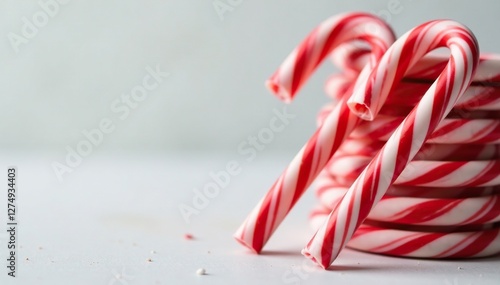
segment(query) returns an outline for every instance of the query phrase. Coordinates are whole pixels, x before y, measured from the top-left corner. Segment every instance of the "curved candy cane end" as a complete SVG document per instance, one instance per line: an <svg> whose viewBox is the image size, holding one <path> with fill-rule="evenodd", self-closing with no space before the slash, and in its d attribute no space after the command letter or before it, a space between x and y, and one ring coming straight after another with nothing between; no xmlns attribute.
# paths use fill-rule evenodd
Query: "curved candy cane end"
<svg viewBox="0 0 500 285"><path fill-rule="evenodd" d="M280 100L286 102L284 103L289 103L291 102L293 98L291 94L284 88L272 78L265 82L265 86L266 86L268 90L278 97Z"/></svg>
<svg viewBox="0 0 500 285"><path fill-rule="evenodd" d="M304 248L303 250L302 248L301 254L312 261L316 264L318 265L325 270L330 266L330 264L326 264L320 260L318 260L306 249L308 248Z"/></svg>
<svg viewBox="0 0 500 285"><path fill-rule="evenodd" d="M252 247L252 245L248 243L237 234L236 233L233 237L235 238L235 240L245 247L249 249L252 253L256 254L260 254L261 250L262 249L259 249Z"/></svg>
<svg viewBox="0 0 500 285"><path fill-rule="evenodd" d="M248 235L247 226L247 222L245 221L237 230L234 234L233 236L236 240L238 242L244 246L252 251L253 253L258 254L261 252L263 245L261 244L252 242L251 236Z"/></svg>

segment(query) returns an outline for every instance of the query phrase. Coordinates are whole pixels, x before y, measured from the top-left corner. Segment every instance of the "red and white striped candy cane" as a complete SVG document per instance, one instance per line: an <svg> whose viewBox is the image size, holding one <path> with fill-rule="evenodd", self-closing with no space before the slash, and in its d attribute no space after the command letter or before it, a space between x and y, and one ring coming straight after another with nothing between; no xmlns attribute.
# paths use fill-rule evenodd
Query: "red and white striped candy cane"
<svg viewBox="0 0 500 285"><path fill-rule="evenodd" d="M347 73L353 74L357 74L367 65L370 60L371 50L370 46L362 42L358 41L351 41L353 42L346 43L340 46L336 50L332 55L332 60L335 65Z"/></svg>
<svg viewBox="0 0 500 285"><path fill-rule="evenodd" d="M387 222L409 225L455 226L475 224L476 225L496 222L500 221L500 195L490 195L490 196L463 198L451 198L447 199L439 198L429 198L397 197L385 196L377 205L373 210L368 217L373 220Z"/></svg>
<svg viewBox="0 0 500 285"><path fill-rule="evenodd" d="M234 235L238 241L258 254L269 238L301 196L323 168L344 140L360 120L347 109L346 98L341 100L323 124L300 151L267 193L250 214ZM394 34L387 24L373 15L362 13L350 13L330 18L318 26L288 57L268 82L269 88L282 99L286 101L292 100L293 96L309 77L322 60L341 44L355 40L363 40L372 47L372 61L361 74L367 75L376 61L382 56L394 40Z"/></svg>
<svg viewBox="0 0 500 285"><path fill-rule="evenodd" d="M434 52L431 53L418 60L418 62L407 71L405 75L405 79L411 82L413 78L417 82L424 83L432 83L441 73L447 64L449 57L445 54ZM343 45L339 51L333 54L334 63L338 66L349 70L350 72L359 73L363 67L367 64L367 58L365 55L370 52L370 47L353 41L352 43ZM476 72L472 81L481 87L492 86L500 87L500 55L494 54L482 53L480 57Z"/></svg>
<svg viewBox="0 0 500 285"><path fill-rule="evenodd" d="M421 63L417 64L410 69L405 76L408 78L416 78L420 81L425 79L431 81L435 80L441 73L447 63L447 57L440 54L432 53L419 60ZM473 82L479 82L479 86L486 86L490 85L498 86L498 82L500 82L500 56L493 54L481 54L475 75L473 77Z"/></svg>
<svg viewBox="0 0 500 285"><path fill-rule="evenodd" d="M476 119L472 120L464 119L453 119L445 119L438 125L436 129L429 137L427 142L431 143L468 144L500 144L500 119ZM374 121L361 123L351 134L351 138L355 139L362 138L368 138L385 141L390 137L396 128L403 121L404 117L398 117L379 115Z"/></svg>
<svg viewBox="0 0 500 285"><path fill-rule="evenodd" d="M451 54L450 59L444 70L414 109L396 130L381 150L354 183L336 209L328 216L327 220L316 233L302 252L306 256L324 268L328 267L338 255L377 202L381 199L389 187L394 182L444 117L448 114L471 82L479 60L479 49L476 39L467 28L453 21L442 20L429 22L419 26L398 39L384 55L372 72L369 79L356 86L360 87L349 101L350 107L360 116L365 119L373 119L380 109L388 95L402 78L406 71L427 53L440 47L449 47Z"/></svg>
<svg viewBox="0 0 500 285"><path fill-rule="evenodd" d="M453 111L457 117L470 118L475 114L470 112L482 110L487 111L494 111L497 117L500 116L498 112L500 109L500 88L489 86L469 86L466 91L454 107ZM431 85L430 83L424 83L406 82L402 81L388 97L386 103L381 111L383 114L383 109L395 111L415 106ZM335 100L340 99L353 84L356 78L355 75L342 73L343 74L335 74L330 76L325 85L325 91L329 97ZM336 104L333 102L326 105L321 109L317 118L318 125L320 125L326 117L333 109Z"/></svg>
<svg viewBox="0 0 500 285"><path fill-rule="evenodd" d="M500 253L500 227L489 230L466 232L427 232L390 229L375 227L368 225L362 225L354 235L349 244L349 247L359 250L388 255L425 258L434 258L438 259L447 258L461 258L484 257L494 255Z"/></svg>
<svg viewBox="0 0 500 285"><path fill-rule="evenodd" d="M424 258L434 258L438 259L447 258L461 258L484 257L494 255L500 253L500 225L491 225L482 226L478 229L472 229L468 231L451 231L457 228L455 226L451 229L442 227L441 231L431 231L413 230L407 227L403 230L376 226L367 224L362 224L347 245L347 247L358 250L387 255ZM318 229L328 217L329 210L322 207L317 207L310 213L311 228Z"/></svg>
<svg viewBox="0 0 500 285"><path fill-rule="evenodd" d="M436 160L459 161L484 160L500 159L500 144L489 144L485 145L475 144L434 144L426 143L412 160ZM346 140L337 153L336 156L345 155L361 155L373 157L383 146L386 143L382 141L376 141L364 138L360 139L350 139Z"/></svg>
<svg viewBox="0 0 500 285"><path fill-rule="evenodd" d="M498 254L500 251L500 224L490 224L473 227L467 226L462 229L459 227L418 227L414 228L407 226L402 229L382 227L374 225L368 224L362 224L354 234L347 247L358 250L387 255L424 258L433 258L437 259L448 258L463 258L484 257ZM311 227L316 230L322 226L327 218L330 211L322 206L318 206L311 212L310 217Z"/></svg>
<svg viewBox="0 0 500 285"><path fill-rule="evenodd" d="M328 78L324 88L325 93L331 98L335 100L339 100L351 87L351 86L356 79L357 75L346 73L336 74L332 75ZM328 112L329 113L333 109L333 105Z"/></svg>
<svg viewBox="0 0 500 285"><path fill-rule="evenodd" d="M370 14L364 13L347 13L329 18L312 31L304 41L288 56L280 67L269 79L266 83L268 87L273 93L286 102L290 102L298 91L325 58L336 48L347 43L358 41L362 41L370 46L372 52L371 61L367 65L373 64L390 45L394 41L395 37L390 27L382 20Z"/></svg>
<svg viewBox="0 0 500 285"><path fill-rule="evenodd" d="M384 196L369 214L367 218L371 220L409 225L453 226L475 224L485 224L500 221L500 194L486 196L459 198L455 197L451 198L433 198ZM341 187L332 187L325 191L323 190L319 196L320 203L331 211L335 208L342 199L348 189Z"/></svg>
<svg viewBox="0 0 500 285"><path fill-rule="evenodd" d="M468 120L481 119L500 119L500 113L496 110L463 110L455 108L450 111L445 119L464 119ZM403 117L407 116L412 109L412 107L406 106L401 106L387 105L382 108L379 115L396 116Z"/></svg>
<svg viewBox="0 0 500 285"><path fill-rule="evenodd" d="M500 160L464 161L437 161L418 160L411 161L405 169L394 182L395 185L423 186L428 187L476 187L500 185L500 177L499 173L500 165ZM331 175L338 179L342 178L344 182L343 185L350 185L361 173L367 166L372 158L367 156L349 155L335 157L329 164L325 170Z"/></svg>
<svg viewBox="0 0 500 285"><path fill-rule="evenodd" d="M434 187L408 186L392 185L387 191L385 195L395 197L431 198L453 199L462 198L466 198L483 197L493 195L500 194L500 185L481 187ZM318 178L317 187L315 193L321 203L326 205L333 210L335 206L343 197L348 190L350 186L345 186L322 174L320 175L321 179Z"/></svg>
<svg viewBox="0 0 500 285"><path fill-rule="evenodd" d="M500 87L488 86L469 86L466 91L454 107L455 109L476 110L500 110ZM399 84L392 94L388 96L385 106L415 106L421 98L421 97L430 87L431 83L421 83L402 81Z"/></svg>
<svg viewBox="0 0 500 285"><path fill-rule="evenodd" d="M439 198L461 198L482 197L492 195L500 194L500 185L494 185L496 186L478 187L445 187L447 188L440 187L436 188L430 187L397 186L391 186L385 195L389 195L397 197L406 197Z"/></svg>

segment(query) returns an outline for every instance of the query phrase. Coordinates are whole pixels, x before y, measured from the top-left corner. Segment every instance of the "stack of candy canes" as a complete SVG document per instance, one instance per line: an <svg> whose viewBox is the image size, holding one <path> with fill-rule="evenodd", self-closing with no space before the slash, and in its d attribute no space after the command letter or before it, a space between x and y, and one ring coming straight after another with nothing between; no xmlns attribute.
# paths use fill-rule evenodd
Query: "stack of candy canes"
<svg viewBox="0 0 500 285"><path fill-rule="evenodd" d="M259 252L304 192L315 181L319 205L311 212L310 221L316 232L301 253L324 268L328 268L345 246L362 251L395 256L429 258L471 258L500 254L500 57L493 55L480 55L477 41L469 29L451 20L430 21L411 30L397 40L391 28L379 18L366 13L348 13L330 18L316 27L288 57L267 82L269 90L288 103L323 60L331 60L343 71L328 78L325 89L332 102L323 108L318 117L318 128L234 235L238 241L255 252ZM439 48L447 48L447 54L435 53Z"/></svg>

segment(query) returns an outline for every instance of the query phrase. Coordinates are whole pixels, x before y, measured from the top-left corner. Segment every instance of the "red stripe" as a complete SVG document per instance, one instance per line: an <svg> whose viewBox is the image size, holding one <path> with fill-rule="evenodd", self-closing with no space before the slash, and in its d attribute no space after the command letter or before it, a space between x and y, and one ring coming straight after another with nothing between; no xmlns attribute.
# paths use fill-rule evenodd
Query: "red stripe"
<svg viewBox="0 0 500 285"><path fill-rule="evenodd" d="M266 225L269 214L271 202L273 199L273 195L275 191L282 191L283 184L281 183L283 178L286 173L286 169L282 175L273 185L270 190L266 195L262 204L262 208L261 208L257 219L255 222L255 226L252 241L252 247L256 252L260 252L265 242L265 235Z"/></svg>
<svg viewBox="0 0 500 285"><path fill-rule="evenodd" d="M409 224L415 224L424 223L435 219L449 212L459 205L463 200L457 199L433 199L435 200L426 201L407 208L395 214L395 216L403 216L396 219L390 221L396 223Z"/></svg>
<svg viewBox="0 0 500 285"><path fill-rule="evenodd" d="M433 182L454 172L467 163L468 162L462 161L456 161L444 163L434 168L418 177L400 184L401 185L406 185L411 186L422 185Z"/></svg>
<svg viewBox="0 0 500 285"><path fill-rule="evenodd" d="M472 216L468 219L463 222L462 224L474 223L477 224L483 224L489 222L493 219L497 218L500 214L500 200L498 196L491 196L487 203L486 203Z"/></svg>
<svg viewBox="0 0 500 285"><path fill-rule="evenodd" d="M447 235L443 233L428 233L413 239L393 249L384 251L377 251L383 254L403 256L411 253L416 251L434 241ZM404 237L399 239L392 242L392 243L396 243L407 238L408 237Z"/></svg>
<svg viewBox="0 0 500 285"><path fill-rule="evenodd" d="M467 124L468 120L448 120L446 124L442 126L441 126L436 130L429 136L429 139L434 139L438 137L444 136Z"/></svg>
<svg viewBox="0 0 500 285"><path fill-rule="evenodd" d="M496 178L500 175L500 160L496 160L496 161L489 162L488 165L483 172L478 175L474 178L470 179L470 180L463 183L463 186L481 186L487 183Z"/></svg>
<svg viewBox="0 0 500 285"><path fill-rule="evenodd" d="M482 131L477 133L476 137L481 137L481 139L475 140L476 143L489 143L493 142L497 143L500 139L500 120L494 122L492 122L489 127L485 127ZM483 134L487 133L487 136ZM480 136L484 135L484 137Z"/></svg>
<svg viewBox="0 0 500 285"><path fill-rule="evenodd" d="M311 173L311 168L314 156L314 151L317 145L320 131L319 128L313 135L305 147L297 179L296 191L294 193L292 200L292 205L294 205L308 187L310 176L314 177L316 173Z"/></svg>
<svg viewBox="0 0 500 285"><path fill-rule="evenodd" d="M304 68L309 60L310 56L310 50L314 45L318 29L316 27L308 36L297 48L296 59L293 72L292 84L290 93L293 95L296 93L308 76L308 74L304 74Z"/></svg>
<svg viewBox="0 0 500 285"><path fill-rule="evenodd" d="M401 134L400 140L398 146L397 154L393 176L391 178L391 184L395 183L394 182L404 170L412 158L409 157L413 143L414 133L414 123L416 115L415 109L407 116L407 118L402 126L402 129Z"/></svg>
<svg viewBox="0 0 500 285"><path fill-rule="evenodd" d="M454 254L448 256L449 258L453 258L472 257L477 255L481 253L485 249L498 237L499 231L497 230L487 231L483 232L472 242L465 248Z"/></svg>

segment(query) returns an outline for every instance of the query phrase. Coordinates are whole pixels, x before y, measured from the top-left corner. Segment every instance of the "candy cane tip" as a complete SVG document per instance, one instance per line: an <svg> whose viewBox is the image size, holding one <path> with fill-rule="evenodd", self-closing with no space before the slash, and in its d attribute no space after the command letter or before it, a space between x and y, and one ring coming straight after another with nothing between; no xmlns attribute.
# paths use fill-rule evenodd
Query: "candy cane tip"
<svg viewBox="0 0 500 285"><path fill-rule="evenodd" d="M305 248L306 249L302 249L301 254L303 255L307 258L314 262L314 263L318 265L325 270L331 265L329 263L325 264L325 262L321 262L319 261Z"/></svg>
<svg viewBox="0 0 500 285"><path fill-rule="evenodd" d="M279 88L278 84L277 84L271 79L265 81L265 85L273 94L277 94L279 92Z"/></svg>
<svg viewBox="0 0 500 285"><path fill-rule="evenodd" d="M372 111L367 105L363 103L353 102L347 102L347 104L350 110L360 118L367 121L373 121L374 119L374 115Z"/></svg>
<svg viewBox="0 0 500 285"><path fill-rule="evenodd" d="M292 95L284 88L278 83L273 80L274 79L270 79L265 82L265 85L269 91L278 97L278 98L286 103L290 103L292 100Z"/></svg>
<svg viewBox="0 0 500 285"><path fill-rule="evenodd" d="M233 237L235 238L235 240L245 247L249 249L252 253L256 254L260 254L260 253L262 249L260 248L253 247L252 244L250 244L248 243L237 234L236 233Z"/></svg>

